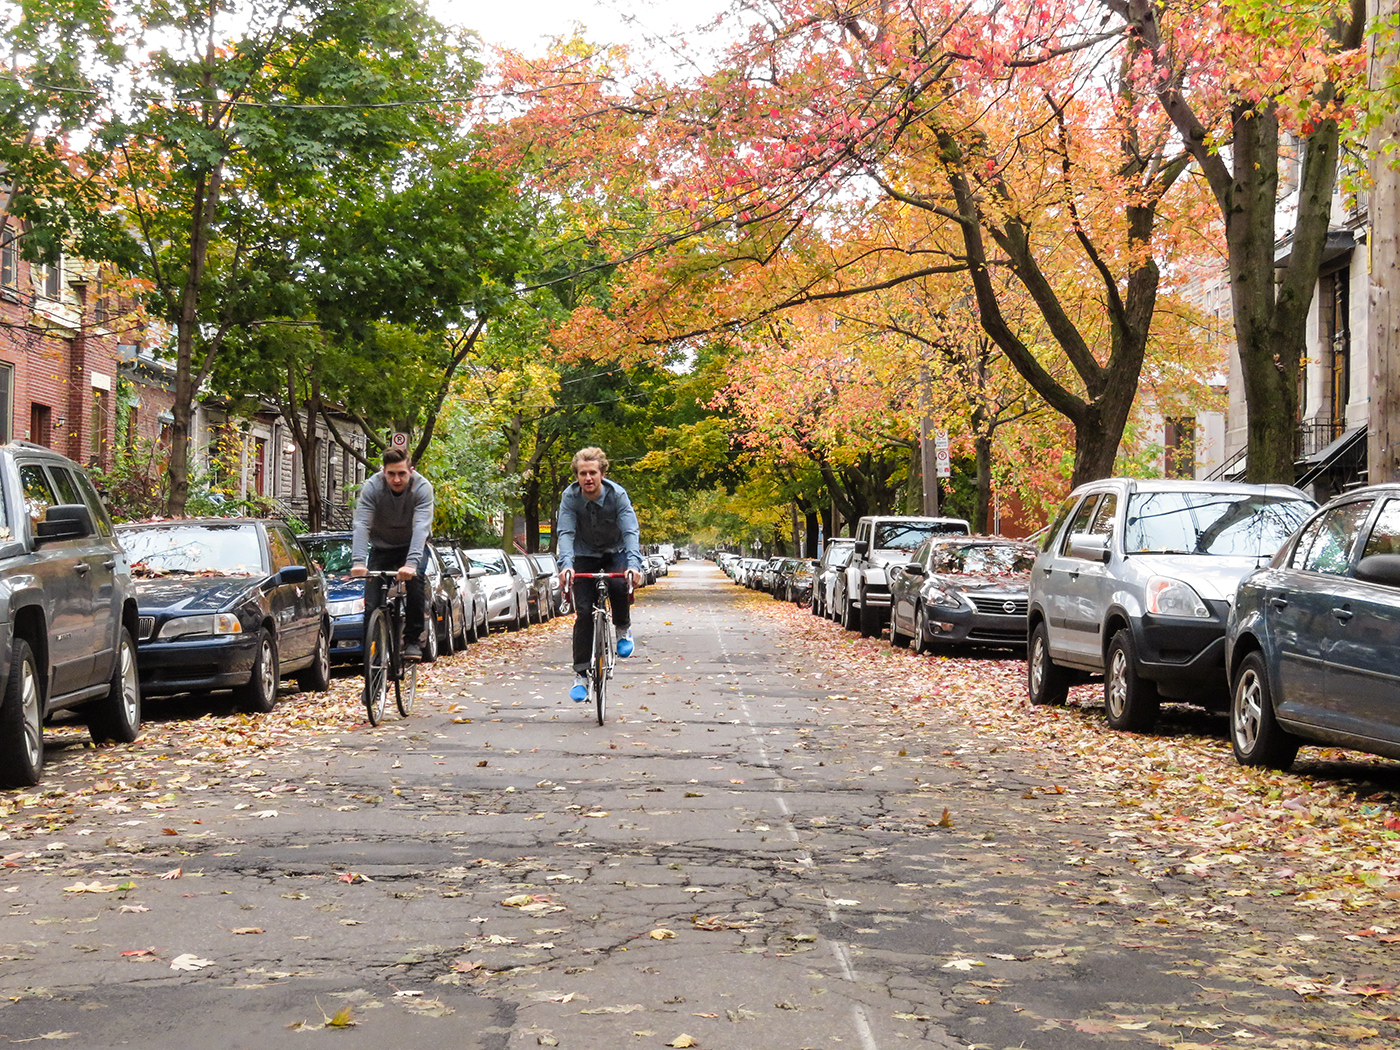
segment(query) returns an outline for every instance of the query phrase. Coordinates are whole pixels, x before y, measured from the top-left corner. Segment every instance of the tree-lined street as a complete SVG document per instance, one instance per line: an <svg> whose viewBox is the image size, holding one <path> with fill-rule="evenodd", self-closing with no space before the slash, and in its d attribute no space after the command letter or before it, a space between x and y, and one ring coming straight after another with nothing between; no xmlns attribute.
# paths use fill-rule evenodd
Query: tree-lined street
<svg viewBox="0 0 1400 1050"><path fill-rule="evenodd" d="M1331 751L1310 757L1292 777L1236 768L1215 719L1170 709L1158 737L1108 734L1094 688L1060 711L1024 707L1023 663L998 657L921 658L856 638L793 607L735 588L712 565L686 562L638 598L638 654L618 668L615 720L602 728L566 698L568 617L522 634L500 634L428 670L414 716L368 729L349 676L327 696L285 696L272 716L240 716L178 700L148 704L146 735L132 747L95 751L62 732L49 734L49 776L42 788L5 799L3 1039L67 1039L86 1047L259 1047L280 1039L334 1040L337 1046L694 1046L720 1048L1061 1047L1108 1045L1323 1047L1392 1045L1396 1035L1390 963L1397 783L1391 765Z"/></svg>

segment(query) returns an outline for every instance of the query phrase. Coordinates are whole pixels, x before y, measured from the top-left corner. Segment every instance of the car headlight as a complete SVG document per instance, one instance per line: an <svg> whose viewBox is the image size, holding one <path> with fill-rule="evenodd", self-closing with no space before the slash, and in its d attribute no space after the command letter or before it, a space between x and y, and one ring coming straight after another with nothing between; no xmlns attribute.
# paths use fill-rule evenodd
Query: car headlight
<svg viewBox="0 0 1400 1050"><path fill-rule="evenodd" d="M365 600L363 596L357 598L337 601L327 603L328 614L333 617L337 617L355 614L362 614L365 610Z"/></svg>
<svg viewBox="0 0 1400 1050"><path fill-rule="evenodd" d="M492 586L490 593L490 598L495 599L505 597L511 594L515 588L509 584Z"/></svg>
<svg viewBox="0 0 1400 1050"><path fill-rule="evenodd" d="M1185 582L1168 577L1154 576L1147 581L1145 597L1146 610L1151 614L1193 618L1210 618L1211 611L1193 588Z"/></svg>
<svg viewBox="0 0 1400 1050"><path fill-rule="evenodd" d="M952 608L959 608L962 604L959 596L943 588L931 588L927 595L930 601L935 605Z"/></svg>
<svg viewBox="0 0 1400 1050"><path fill-rule="evenodd" d="M176 618L166 622L159 631L157 638L168 640L191 636L202 636L229 635L242 633L242 626L236 614L230 613L219 613Z"/></svg>

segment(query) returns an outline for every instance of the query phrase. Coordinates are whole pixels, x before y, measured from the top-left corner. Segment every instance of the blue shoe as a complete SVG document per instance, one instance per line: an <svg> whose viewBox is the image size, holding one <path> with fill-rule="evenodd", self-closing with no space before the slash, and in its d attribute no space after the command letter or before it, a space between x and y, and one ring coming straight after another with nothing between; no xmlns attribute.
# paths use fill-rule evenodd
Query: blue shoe
<svg viewBox="0 0 1400 1050"><path fill-rule="evenodd" d="M628 630L619 637L617 643L617 652L619 657L623 658L630 657L634 650L634 643L631 630Z"/></svg>
<svg viewBox="0 0 1400 1050"><path fill-rule="evenodd" d="M587 700L587 682L583 675L576 675L569 694L571 699L576 702L583 702Z"/></svg>

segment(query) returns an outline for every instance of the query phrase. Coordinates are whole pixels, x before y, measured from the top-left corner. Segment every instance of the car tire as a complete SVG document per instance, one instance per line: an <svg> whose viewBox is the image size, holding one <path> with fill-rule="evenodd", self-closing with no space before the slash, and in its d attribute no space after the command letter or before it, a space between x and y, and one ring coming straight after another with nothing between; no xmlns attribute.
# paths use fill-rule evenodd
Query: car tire
<svg viewBox="0 0 1400 1050"><path fill-rule="evenodd" d="M1255 766L1285 771L1293 764L1302 741L1282 728L1275 717L1266 659L1260 652L1254 651L1246 655L1237 674L1231 696L1229 723L1232 748L1237 761L1243 766Z"/></svg>
<svg viewBox="0 0 1400 1050"><path fill-rule="evenodd" d="M818 617L824 617L825 613L818 599L815 586L812 593L812 599L810 603L810 611L813 616Z"/></svg>
<svg viewBox="0 0 1400 1050"><path fill-rule="evenodd" d="M443 638L440 647L441 656L449 656L456 650L455 639L455 624L450 602L444 614Z"/></svg>
<svg viewBox="0 0 1400 1050"><path fill-rule="evenodd" d="M1042 620L1036 626L1029 639L1027 657L1027 677L1029 702L1035 706L1060 706L1066 702L1070 680L1070 672L1054 663L1049 653L1048 638L1048 629Z"/></svg>
<svg viewBox="0 0 1400 1050"><path fill-rule="evenodd" d="M857 630L860 624L859 611L847 596L841 606L841 624L844 629L852 631Z"/></svg>
<svg viewBox="0 0 1400 1050"><path fill-rule="evenodd" d="M878 637L882 632L883 626L879 610L870 606L866 595L862 592L862 602L859 612L859 628L861 636L867 638Z"/></svg>
<svg viewBox="0 0 1400 1050"><path fill-rule="evenodd" d="M922 603L916 606L912 646L915 653L922 655L932 652L933 647L931 643L926 608Z"/></svg>
<svg viewBox="0 0 1400 1050"><path fill-rule="evenodd" d="M458 626L458 630L454 640L454 645L459 651L465 649L470 639L468 637L468 628L466 611L464 606L463 611L463 622ZM471 629L474 635L474 620L471 624ZM453 624L457 623L455 616Z"/></svg>
<svg viewBox="0 0 1400 1050"><path fill-rule="evenodd" d="M44 757L42 734L42 686L33 652L25 639L16 637L12 644L10 671L0 703L0 785L7 787L27 787L37 785L42 773Z"/></svg>
<svg viewBox="0 0 1400 1050"><path fill-rule="evenodd" d="M512 618L507 622L506 627L508 631L519 631L523 625L520 610L517 598L513 598Z"/></svg>
<svg viewBox="0 0 1400 1050"><path fill-rule="evenodd" d="M889 625L889 641L893 647L904 648L909 648L911 641L911 637L900 632L898 628L896 619L892 609L891 611Z"/></svg>
<svg viewBox="0 0 1400 1050"><path fill-rule="evenodd" d="M1132 636L1128 629L1116 632L1109 645L1105 664L1104 691L1106 718L1110 727L1116 730L1134 732L1149 732L1156 723L1160 707L1160 696L1155 682L1140 677Z"/></svg>
<svg viewBox="0 0 1400 1050"><path fill-rule="evenodd" d="M141 720L141 700L135 643L126 627L122 626L119 630L116 660L107 697L86 706L84 712L87 717L89 734L94 744L131 743L138 738Z"/></svg>
<svg viewBox="0 0 1400 1050"><path fill-rule="evenodd" d="M421 663L426 664L436 663L440 650L435 619L430 607L429 613L425 620L425 626L422 644L422 650Z"/></svg>
<svg viewBox="0 0 1400 1050"><path fill-rule="evenodd" d="M330 689L331 681L330 642L331 628L324 622L318 632L315 651L311 665L297 673L296 680L299 690L306 692L325 692Z"/></svg>
<svg viewBox="0 0 1400 1050"><path fill-rule="evenodd" d="M272 711L276 702L280 679L276 637L267 628L261 628L251 675L248 683L234 690L235 698L240 707L255 713L267 713Z"/></svg>

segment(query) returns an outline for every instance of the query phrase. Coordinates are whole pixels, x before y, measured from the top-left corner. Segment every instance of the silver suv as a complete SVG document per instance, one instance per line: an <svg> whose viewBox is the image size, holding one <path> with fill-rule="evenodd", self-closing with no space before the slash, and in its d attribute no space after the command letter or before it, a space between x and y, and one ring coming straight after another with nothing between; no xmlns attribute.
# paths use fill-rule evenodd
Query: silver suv
<svg viewBox="0 0 1400 1050"><path fill-rule="evenodd" d="M1166 480L1111 479L1080 485L1063 504L1046 533L1032 572L1029 595L1028 690L1032 704L1063 704L1069 687L1089 675L1103 675L1107 722L1116 730L1147 731L1155 722L1162 697L1224 709L1229 699L1223 659L1226 621L1239 579L1270 559L1316 506L1302 492L1292 487Z"/></svg>
<svg viewBox="0 0 1400 1050"><path fill-rule="evenodd" d="M0 446L0 690L0 786L34 786L40 779L44 757L42 723L57 712L72 710L87 723L94 742L130 742L136 738L140 723L140 695L136 659L137 609L128 560L114 536L111 521L90 479L79 465L39 445L17 442Z"/></svg>

